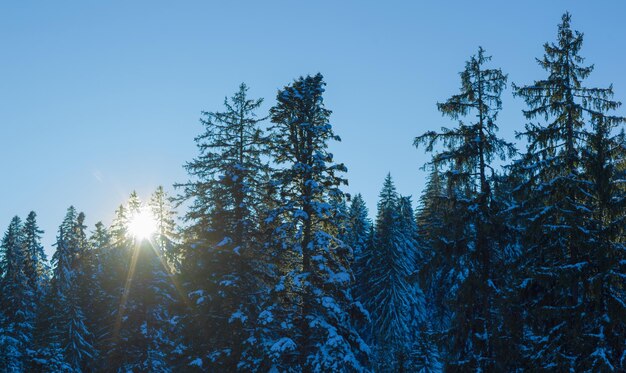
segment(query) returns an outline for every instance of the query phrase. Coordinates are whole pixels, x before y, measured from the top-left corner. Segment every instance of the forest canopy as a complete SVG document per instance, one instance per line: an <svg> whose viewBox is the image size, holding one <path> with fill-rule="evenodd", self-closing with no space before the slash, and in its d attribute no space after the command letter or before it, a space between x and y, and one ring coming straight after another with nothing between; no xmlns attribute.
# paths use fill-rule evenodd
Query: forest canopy
<svg viewBox="0 0 626 373"><path fill-rule="evenodd" d="M533 82L512 82L482 46L462 66L457 93L441 100L435 108L450 122L447 127L420 132L418 122L413 146L430 154L427 183L419 198L399 194L390 173L381 182L380 196L371 216L362 196L345 194L347 167L328 150L341 141L324 100L326 82L320 73L298 77L278 91L269 112L260 111L264 99L251 97L246 84L201 116L202 132L195 137L196 156L183 165L188 178L177 183L172 196L159 186L145 202L134 192L116 210L112 224L87 225L86 214L71 205L59 226L51 259L46 257L36 213L11 219L0 244L0 370L8 372L89 372L258 371L281 372L363 371L398 372L477 371L626 371L626 141L612 86L597 88L586 83L595 68L583 58L583 34L572 28L570 13L563 14L554 40L544 44L544 55L535 59L542 71ZM524 103L524 121L516 125L519 147L498 134L503 93L510 83L514 97Z"/></svg>

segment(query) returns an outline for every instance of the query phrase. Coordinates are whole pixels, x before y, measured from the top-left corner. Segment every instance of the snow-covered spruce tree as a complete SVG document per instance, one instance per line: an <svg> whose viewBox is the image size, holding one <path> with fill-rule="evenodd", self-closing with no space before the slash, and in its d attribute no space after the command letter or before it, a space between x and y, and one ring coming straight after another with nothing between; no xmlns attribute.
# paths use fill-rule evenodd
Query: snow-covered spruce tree
<svg viewBox="0 0 626 373"><path fill-rule="evenodd" d="M522 172L518 172L513 168L504 174L492 176L492 196L490 204L492 234L490 236L495 249L491 256L491 276L492 280L489 284L494 295L492 306L494 311L491 315L491 347L496 371L514 371L520 367L520 349L523 332L522 316L525 309L520 307L516 285L523 251L523 229L522 220L519 216L524 207L521 194L516 192L516 188L524 177Z"/></svg>
<svg viewBox="0 0 626 373"><path fill-rule="evenodd" d="M99 308L95 302L100 292L99 285L97 281L96 273L98 266L96 252L93 248L87 234L87 227L85 224L86 215L81 211L76 217L76 224L74 230L74 234L76 242L73 246L76 248L75 254L75 277L74 281L76 289L73 290L76 294L79 303L79 307L84 315L86 329L90 334L89 343L95 347L95 331L100 327L99 320L97 320ZM92 367L99 358L97 349L93 347L93 356L85 362L86 366Z"/></svg>
<svg viewBox="0 0 626 373"><path fill-rule="evenodd" d="M92 233L89 239L93 248L104 248L108 247L111 243L111 235L108 230L106 226L100 221L94 225L95 229ZM105 250L103 250L96 250L101 252Z"/></svg>
<svg viewBox="0 0 626 373"><path fill-rule="evenodd" d="M426 184L419 199L419 204L416 213L416 220L418 228L418 234L423 243L427 243L429 247L432 246L431 241L436 239L439 235L431 228L435 226L441 226L441 218L445 209L442 205L442 201L444 201L445 187L443 178L437 168L432 167L427 178Z"/></svg>
<svg viewBox="0 0 626 373"><path fill-rule="evenodd" d="M79 280L83 272L81 260L81 255L85 249L86 242L83 222L84 214L78 214L72 205L67 211L66 215L59 229L56 246L56 250L52 258L53 272L50 295L52 310L50 324L50 351L54 353L60 345L65 362L71 367L72 371L80 372L91 366L92 360L95 356L95 351L92 345L93 336L87 327L86 317L81 303Z"/></svg>
<svg viewBox="0 0 626 373"><path fill-rule="evenodd" d="M103 370L108 364L108 358L110 354L111 340L115 317L119 305L116 295L120 294L120 289L112 286L115 282L113 278L117 272L110 266L112 250L111 236L105 225L101 222L97 222L94 229L89 238L89 245L92 251L93 263L93 285L92 304L96 305L90 311L91 325L91 330L94 336L94 347L98 353L97 361L93 368L97 370Z"/></svg>
<svg viewBox="0 0 626 373"><path fill-rule="evenodd" d="M172 361L178 357L172 354L178 346L178 338L174 334L176 322L171 313L177 299L174 286L165 266L149 240L138 240L133 250L137 252L134 268L128 282L128 292L126 302L126 307L122 310L124 318L120 326L120 333L124 341L124 355L123 371L172 372Z"/></svg>
<svg viewBox="0 0 626 373"><path fill-rule="evenodd" d="M25 272L29 280L29 285L35 292L38 299L42 294L49 276L49 269L45 252L41 240L43 232L39 227L37 223L36 213L32 210L28 215L23 227L24 246L25 254Z"/></svg>
<svg viewBox="0 0 626 373"><path fill-rule="evenodd" d="M109 230L111 242L112 245L119 248L127 247L131 245L130 235L128 231L128 225L131 214L127 207L122 204L115 210L114 217L113 221Z"/></svg>
<svg viewBox="0 0 626 373"><path fill-rule="evenodd" d="M191 178L188 182L176 186L183 190L178 200L192 202L184 220L189 224L184 233L182 274L192 305L190 312L185 321L189 364L198 368L218 370L254 369L258 368L251 356L259 354L252 351L258 347L253 336L260 299L262 282L257 274L264 271L265 266L260 244L257 240L262 179L268 168L263 155L267 153L267 139L260 124L264 118L257 117L256 112L262 104L262 99L249 99L247 86L242 83L234 96L224 101L225 110L221 112L204 112L201 121L205 132L195 139L200 155L184 166Z"/></svg>
<svg viewBox="0 0 626 373"><path fill-rule="evenodd" d="M422 248L423 262L420 268L420 278L427 301L426 305L429 321L434 331L443 332L449 328L451 309L449 300L452 298L450 292L452 278L447 275L453 273L455 265L452 254L453 248L448 239L451 235L450 230L459 226L449 224L448 214L454 204L447 197L444 177L437 169L433 167L427 180L426 186L421 195L416 216L418 228L418 237Z"/></svg>
<svg viewBox="0 0 626 373"><path fill-rule="evenodd" d="M363 299L365 307L370 313L372 321L369 333L375 352L374 366L377 371L417 371L422 368L420 359L423 355L423 351L418 351L424 319L424 302L423 295L417 283L417 231L410 199L398 196L390 175L387 175L380 195L373 244L364 248L367 252L367 277L362 285L364 290Z"/></svg>
<svg viewBox="0 0 626 373"><path fill-rule="evenodd" d="M601 119L605 112L615 108L620 104L610 100L613 91L609 88L585 88L582 81L593 71L593 66L583 66L584 59L579 55L584 35L570 28L571 15L565 13L558 28L558 41L544 44L545 56L537 62L549 73L547 78L522 87L514 86L515 94L523 98L528 106L524 113L527 119L542 118L545 122L528 123L524 132L518 135L527 139L527 152L519 162L526 173L526 182L519 186L526 196L527 202L524 210L526 219L525 250L519 285L522 290L523 305L527 309L523 350L528 368L545 369L557 366L563 369L578 369L581 359L590 357L583 352L581 340L587 331L585 316L587 311L587 285L596 281L587 278L592 272L589 267L598 263L589 262L590 256L597 248L590 231L590 222L594 221L594 208L588 203L590 182L584 172L582 151L591 119ZM599 309L594 315L601 316ZM620 361L611 356L613 362Z"/></svg>
<svg viewBox="0 0 626 373"><path fill-rule="evenodd" d="M45 334L47 330L47 315L45 306L46 294L48 287L50 274L50 270L41 240L43 232L39 227L37 223L36 213L32 210L28 215L23 227L24 267L24 272L28 280L29 287L32 291L32 298L35 306L33 310L35 317L33 336L33 342L28 348L33 351L32 359L34 360L41 358L40 354L46 349L45 340ZM26 368L32 370L36 370L38 366L32 364Z"/></svg>
<svg viewBox="0 0 626 373"><path fill-rule="evenodd" d="M263 171L259 191L258 213L256 222L258 229L258 240L261 250L256 254L262 256L259 260L260 264L256 270L255 276L259 284L257 318L254 326L247 341L249 347L246 351L240 368L255 371L270 371L275 353L270 350L275 345L277 330L282 329L280 322L286 318L278 316L288 307L279 307L282 301L289 302L286 298L281 285L275 286L279 282L280 274L283 270L282 263L289 262L293 256L291 252L280 249L280 242L274 239L275 232L282 223L276 216L278 208L281 204L279 192L279 183L273 179L273 171L269 168ZM284 346L290 348L289 343Z"/></svg>
<svg viewBox="0 0 626 373"><path fill-rule="evenodd" d="M400 233L398 245L406 252L414 252L414 267L410 277L414 295L414 302L411 308L409 345L410 349L404 366L408 371L429 372L438 372L442 370L441 360L438 349L433 337L432 328L426 306L425 298L419 276L420 270L423 265L425 256L424 248L420 243L413 204L410 196L400 196L398 203L398 225Z"/></svg>
<svg viewBox="0 0 626 373"><path fill-rule="evenodd" d="M353 276L350 266L351 249L331 234L337 226L331 200L341 198L340 186L346 182L339 174L346 171L345 165L334 162L332 153L328 151L329 142L341 140L333 132L329 119L331 111L325 108L323 102L324 82L321 73L314 76L301 77L278 92L277 103L271 110L272 149L275 163L283 167L277 170L274 177L280 189L280 204L270 217L271 222L277 219L281 222L273 233L277 248L291 255L284 255L279 265L282 276L275 290L285 295L290 301L277 304L272 317L279 320L275 343L269 348L275 369L290 371L337 371L364 370L369 349L352 324L351 316L359 312L350 292Z"/></svg>
<svg viewBox="0 0 626 373"><path fill-rule="evenodd" d="M154 337L151 346L151 356L158 354L164 354L159 359L169 367L173 367L184 364L184 341L181 336L184 326L181 322L180 314L186 311L186 295L182 300L178 293L182 289L179 280L181 266L177 227L174 219L176 214L171 204L171 199L161 185L152 193L148 206L155 221L156 229L154 235L150 242L153 246L158 262L153 260L153 287L164 290L156 294L162 298L153 311L153 316L156 321L157 331L153 333Z"/></svg>
<svg viewBox="0 0 626 373"><path fill-rule="evenodd" d="M3 276L0 280L0 311L3 317L0 318L0 365L8 372L21 372L27 369L31 356L32 336L35 320L35 291L30 284L26 269L27 261L27 254L24 249L24 233L21 219L17 216L12 219L0 245L0 272Z"/></svg>
<svg viewBox="0 0 626 373"><path fill-rule="evenodd" d="M156 224L156 231L153 243L160 253L171 272L177 271L180 267L180 259L175 251L177 247L176 240L177 236L175 218L175 212L170 203L170 199L162 186L159 185L151 197L148 205Z"/></svg>
<svg viewBox="0 0 626 373"><path fill-rule="evenodd" d="M492 59L480 47L476 56L472 56L461 74L461 92L442 103L437 104L439 112L454 119L468 118L469 122L460 121L458 127L451 129L443 128L441 132L428 132L415 139L415 146L424 144L427 151L433 151L435 144L442 142L444 147L442 151L434 154L431 163L437 169L445 168L445 178L454 185L454 199L462 205L468 220L467 234L461 237L463 247L459 253L464 258L458 263L457 272L467 271L455 297L455 315L449 337L450 344L448 353L447 364L450 368L467 369L489 369L494 363L490 340L493 296L490 283L495 281L491 276L491 257L495 249L490 238L493 233L493 226L490 208L491 186L488 172L494 173L489 164L496 158L502 159L515 153L512 145L497 137L497 115L501 107L501 93L506 84L507 76L499 69L487 68L486 64Z"/></svg>
<svg viewBox="0 0 626 373"><path fill-rule="evenodd" d="M331 209L334 213L332 220L334 224L328 228L329 232L345 243L347 243L347 240L349 232L349 222L347 200L347 195L342 195L337 198L333 198L329 200L329 204L331 205ZM353 261L353 256L350 260Z"/></svg>
<svg viewBox="0 0 626 373"><path fill-rule="evenodd" d="M405 262L403 253L397 251L395 238L399 235L398 226L398 195L390 175L386 176L379 198L372 245L368 246L365 253L367 273L364 285L363 304L370 314L371 321L369 334L371 338L369 342L374 349L375 353L373 364L376 370L383 370L386 364L389 370L399 370L395 349L402 348L396 353L406 359L406 348L408 337L408 329L411 297L409 276L414 269L414 264L411 259Z"/></svg>
<svg viewBox="0 0 626 373"><path fill-rule="evenodd" d="M344 240L353 250L356 259L367 245L369 232L372 225L372 223L368 216L369 212L361 194L360 193L353 196L348 212L347 234Z"/></svg>
<svg viewBox="0 0 626 373"><path fill-rule="evenodd" d="M147 207L151 212L157 229L148 241L151 248L147 257L148 261L149 277L148 288L153 292L154 302L149 312L149 316L142 327L149 339L147 356L142 368L151 371L171 371L173 365L181 359L182 347L182 339L180 333L179 317L174 314L180 311L181 300L177 293L176 277L174 271L178 262L174 251L175 247L176 228L174 220L175 212L169 203L170 199L162 187L158 187L152 195Z"/></svg>
<svg viewBox="0 0 626 373"><path fill-rule="evenodd" d="M171 333L162 331L170 326L156 322L171 305L175 292L164 273L159 256L151 243L152 237L136 237L131 229L136 219L146 215L149 208L143 205L137 193L133 191L126 202L117 209L111 229L111 248L103 259L107 263L104 277L102 281L104 290L112 304L110 319L110 328L107 333L108 340L104 340L107 357L107 369L118 370L144 370L154 369L160 372L168 359L160 354L155 354L155 345L162 344L166 350L172 350Z"/></svg>
<svg viewBox="0 0 626 373"><path fill-rule="evenodd" d="M119 209L114 224L115 228L112 240L112 247L109 251L111 256L107 258L116 276L107 280L113 280L104 289L105 295L113 293L109 298L114 311L113 315L104 315L105 320L113 321L109 334L111 339L102 341L107 352L105 370L170 372L172 368L172 363L175 358L171 353L177 346L174 330L175 319L170 314L177 300L175 288L167 268L167 264L162 261L160 250L154 246L155 238L139 236L131 229L137 220L149 216L149 207L142 204L136 192L132 192L124 208ZM125 234L127 237L116 237L117 234Z"/></svg>
<svg viewBox="0 0 626 373"><path fill-rule="evenodd" d="M121 322L120 315L120 310L125 292L125 287L131 260L130 248L132 244L132 238L128 230L130 215L127 207L123 203L115 210L112 224L108 229L103 225L96 224L96 230L92 236L91 240L98 259L98 270L96 276L100 292L99 298L102 305L98 317L98 328L94 331L100 356L98 369L115 369L120 362L123 351L122 337L120 333Z"/></svg>
<svg viewBox="0 0 626 373"><path fill-rule="evenodd" d="M624 221L626 217L626 170L618 166L626 163L626 140L623 130L617 134L613 133L618 125L625 122L626 118L605 115L606 106L594 107L592 119L593 130L588 133L583 158L586 177L589 181L588 205L593 211L588 238L589 248L582 258L589 264L581 268L584 280L584 289L582 311L579 315L583 333L578 335L577 350L580 360L577 364L579 368L591 371L615 371L626 370L626 352L623 345L626 338L626 297L622 288L626 277L626 233ZM609 101L609 105L613 106L619 103Z"/></svg>
<svg viewBox="0 0 626 373"><path fill-rule="evenodd" d="M363 296L367 287L367 269L368 255L372 252L366 248L371 245L372 231L373 226L369 214L367 207L363 199L361 194L356 194L353 198L348 210L347 225L347 230L344 241L353 251L353 262L352 267L354 274L355 280L352 287L353 298L362 306ZM357 327L361 336L365 339L369 339L369 317L362 320L353 320Z"/></svg>

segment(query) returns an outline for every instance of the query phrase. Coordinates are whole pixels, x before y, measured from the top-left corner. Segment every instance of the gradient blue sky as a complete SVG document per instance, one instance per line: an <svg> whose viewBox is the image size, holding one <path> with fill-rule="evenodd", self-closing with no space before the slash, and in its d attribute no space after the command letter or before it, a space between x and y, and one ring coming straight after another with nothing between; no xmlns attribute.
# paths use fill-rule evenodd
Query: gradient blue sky
<svg viewBox="0 0 626 373"><path fill-rule="evenodd" d="M182 165L197 153L192 139L202 130L198 120L201 110L220 110L224 95L231 95L242 81L248 83L252 97L265 97L262 115L273 104L276 91L300 75L322 72L327 80L326 104L333 112L332 121L343 142L332 146L337 159L349 167L350 193L362 192L373 214L384 175L390 171L400 192L418 197L424 183L424 174L419 168L429 157L412 146L413 137L427 130L453 124L438 113L434 104L459 91L459 73L466 59L482 45L514 83L524 84L545 76L533 59L542 55L542 43L554 40L561 14L568 9L573 15L573 27L585 33L584 56L597 67L588 84L605 86L613 82L617 99L626 100L626 22L626 1L541 1L323 1L307 2L285 1L176 2L164 1L16 1L0 3L0 196L0 226L3 232L13 215L35 210L45 231L44 242L49 253L59 224L70 204L85 212L91 229L98 219L110 224L114 209L135 189L145 199L159 183L172 192L171 185L186 178ZM504 108L499 121L502 136L510 139L523 124L521 100L511 98L510 88L504 95Z"/></svg>

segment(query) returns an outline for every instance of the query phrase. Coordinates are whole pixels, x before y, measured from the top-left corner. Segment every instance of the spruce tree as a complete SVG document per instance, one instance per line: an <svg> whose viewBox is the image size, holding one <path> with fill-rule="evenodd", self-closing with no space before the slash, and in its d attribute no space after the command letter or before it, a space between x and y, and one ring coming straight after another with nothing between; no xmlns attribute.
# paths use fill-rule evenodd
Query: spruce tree
<svg viewBox="0 0 626 373"><path fill-rule="evenodd" d="M400 196L398 203L398 224L400 235L398 244L405 253L413 252L413 267L409 277L412 288L413 302L411 306L409 343L410 349L403 364L404 368L410 371L415 370L422 372L433 372L441 370L441 360L437 346L434 340L421 281L419 275L425 259L425 249L420 242L413 204L410 196ZM407 257L412 256L408 253Z"/></svg>
<svg viewBox="0 0 626 373"><path fill-rule="evenodd" d="M491 347L495 365L494 369L501 371L514 371L520 368L521 356L521 343L523 332L522 317L524 310L519 301L519 292L516 286L519 273L520 261L523 260L524 244L523 237L524 225L519 213L524 209L519 203L519 193L517 189L520 180L524 179L523 172L519 172L513 168L506 173L499 175L494 175L492 179L492 198L490 203L492 231L491 239L495 249L492 255L492 281L488 284L494 295L491 318Z"/></svg>
<svg viewBox="0 0 626 373"><path fill-rule="evenodd" d="M91 329L94 336L94 347L98 352L98 356L96 364L93 368L102 369L107 365L109 354L113 327L115 318L114 314L117 310L118 305L115 290L119 290L115 287L115 274L111 259L112 251L111 236L105 225L101 222L97 222L89 238L89 245L92 252L93 267L92 272L92 304L98 305L90 310Z"/></svg>
<svg viewBox="0 0 626 373"><path fill-rule="evenodd" d="M354 261L352 266L355 278L353 286L353 296L361 307L364 300L363 297L367 289L367 282L368 256L372 251L367 249L371 244L371 231L373 227L372 223L368 215L368 209L360 193L353 197L348 213L347 229L346 236L344 240L347 245L352 248ZM360 334L366 339L369 333L367 326L369 323L369 317L362 320L353 320L358 326Z"/></svg>
<svg viewBox="0 0 626 373"><path fill-rule="evenodd" d="M54 351L60 346L65 361L73 371L82 371L91 366L91 359L95 357L95 351L93 347L93 335L87 327L87 321L83 307L80 288L80 280L84 270L81 260L81 255L86 249L86 238L84 232L84 213L78 213L72 205L67 211L66 215L59 229L56 245L56 250L52 258L53 272L51 294L52 300L51 304L52 308L50 351Z"/></svg>
<svg viewBox="0 0 626 373"><path fill-rule="evenodd" d="M80 308L84 314L86 330L90 331L90 342L93 346L95 339L95 331L99 326L96 319L97 315L97 307L94 306L94 301L98 295L99 289L96 277L97 265L98 267L96 252L93 248L87 236L87 227L85 223L86 215L81 211L77 216L74 231L76 242L75 246L76 248L75 256L76 264L75 280L76 292ZM93 360L87 362L90 366L98 358L96 349L94 348Z"/></svg>
<svg viewBox="0 0 626 373"><path fill-rule="evenodd" d="M99 325L98 329L94 331L96 335L96 342L101 358L102 367L116 367L120 362L123 351L123 337L120 333L122 316L121 311L126 291L125 287L130 267L132 238L128 229L130 215L127 207L123 203L115 211L112 224L108 229L103 225L96 224L96 231L92 235L92 244L97 254L99 268L97 275L100 292L99 297L105 306L97 317Z"/></svg>
<svg viewBox="0 0 626 373"><path fill-rule="evenodd" d="M469 122L460 121L458 127L453 129L443 128L441 132L430 131L416 138L414 145L424 145L427 151L432 152L438 142L443 142L444 150L434 154L431 163L437 169L445 168L445 177L452 189L453 204L466 211L467 225L458 231L460 240L454 244L458 250L455 266L461 281L454 300L456 310L450 337L448 365L460 369L489 369L493 363L491 343L491 325L493 296L489 282L493 282L491 265L494 248L491 238L493 234L492 214L490 210L491 184L488 172L494 170L489 164L495 159L514 155L514 147L497 136L497 115L502 105L500 96L506 85L507 77L501 70L485 67L491 59L481 47L476 56L472 56L461 74L461 92L442 103L437 104L439 112L453 119L468 118Z"/></svg>
<svg viewBox="0 0 626 373"><path fill-rule="evenodd" d="M526 198L523 215L526 219L525 250L519 286L522 290L523 305L527 310L525 317L524 350L527 366L546 368L557 366L576 370L583 354L581 339L586 330L582 316L588 312L586 298L590 265L598 265L589 261L589 253L597 249L590 235L590 222L594 220L594 208L588 204L588 180L584 173L582 152L591 120L602 121L603 113L618 107L619 103L611 100L612 88L587 88L582 83L594 69L592 65L585 66L580 53L584 36L571 28L571 15L565 12L558 27L557 42L544 44L545 56L537 62L548 73L548 77L526 86L514 86L515 94L523 98L529 108L523 112L527 120L543 119L543 121L527 123L525 131L518 135L527 139L528 144L526 153L520 161L520 168L526 171L525 181L519 186Z"/></svg>
<svg viewBox="0 0 626 373"><path fill-rule="evenodd" d="M170 203L170 199L162 186L158 186L150 199L148 206L154 218L156 225L156 234L153 242L160 255L170 271L174 271L180 268L179 258L175 250L177 248L176 241L176 232L175 213Z"/></svg>
<svg viewBox="0 0 626 373"><path fill-rule="evenodd" d="M264 156L267 151L267 139L261 126L262 118L257 117L257 112L262 103L262 99L249 99L247 86L242 83L234 96L224 101L225 110L221 112L203 112L201 122L206 131L195 139L200 152L199 156L184 166L191 178L187 183L176 185L183 190L178 200L192 202L185 218L187 225L183 247L183 279L192 301L191 314L185 319L189 362L205 369L232 370L249 365L250 350L255 348L251 334L254 330L261 285L257 273L262 272L265 265L260 250L261 244L257 242L259 217L262 207L260 201L263 173L268 170Z"/></svg>
<svg viewBox="0 0 626 373"><path fill-rule="evenodd" d="M448 329L449 317L451 313L449 301L451 297L449 292L451 284L447 275L453 271L454 263L451 253L452 248L448 239L451 235L449 231L458 225L449 225L449 217L454 216L449 214L453 199L447 198L444 176L434 167L430 173L424 190L420 198L418 210L416 216L420 243L422 247L423 263L420 268L420 280L423 285L427 301L426 305L431 325L434 331L444 331Z"/></svg>
<svg viewBox="0 0 626 373"><path fill-rule="evenodd" d="M0 365L9 372L22 372L29 366L33 332L35 320L35 289L30 285L27 269L27 253L24 246L24 233L21 219L17 216L12 219L0 245L0 272L3 276L0 280L0 288L1 292L0 305L3 315L0 326Z"/></svg>
<svg viewBox="0 0 626 373"><path fill-rule="evenodd" d="M280 320L281 327L270 350L274 367L278 369L302 371L345 370L362 370L366 361L368 348L352 324L351 313L359 313L350 291L353 275L350 267L351 249L331 233L338 231L337 212L332 201L342 199L341 185L346 181L339 174L346 171L344 164L336 163L328 149L330 140L340 141L329 122L331 111L325 108L323 102L324 82L321 73L314 76L301 77L278 92L277 103L271 110L272 153L274 161L280 166L274 176L280 192L280 204L272 213L269 220L280 222L273 235L277 248L285 253L279 265L282 277L276 289L290 301L279 303L274 311L274 317Z"/></svg>
<svg viewBox="0 0 626 373"><path fill-rule="evenodd" d="M171 278L168 265L164 261L157 242L159 231L148 237L134 236L139 232L133 232L130 228L135 224L135 220L150 215L151 208L143 205L136 192L132 192L126 204L119 208L113 225L111 246L105 259L116 273L113 278L104 278L106 285L103 292L105 297L113 308L113 315L102 315L111 325L108 334L111 338L101 340L106 351L108 363L106 369L126 371L150 371L167 372L171 370L176 357L165 352L175 350L178 345L174 335L175 323L172 313L177 300L175 287ZM170 214L164 210L165 215Z"/></svg>
<svg viewBox="0 0 626 373"><path fill-rule="evenodd" d="M43 232L38 226L35 212L31 211L28 215L23 228L25 256L25 272L29 280L29 286L36 291L37 297L41 297L49 275L49 270L46 256L41 240Z"/></svg>
<svg viewBox="0 0 626 373"><path fill-rule="evenodd" d="M622 290L626 271L625 237L624 220L626 216L626 191L623 184L626 179L626 171L618 166L626 161L626 138L622 130L615 134L617 126L625 122L626 118L606 115L603 108L597 108L591 119L592 129L587 135L586 144L583 154L583 161L586 177L589 181L588 198L587 204L593 211L589 224L588 239L589 247L583 258L589 264L583 268L584 288L582 312L579 314L582 333L578 335L577 352L579 357L578 366L591 371L617 371L626 369L626 354L623 342L626 338L626 327L622 321L626 316L626 296Z"/></svg>
<svg viewBox="0 0 626 373"><path fill-rule="evenodd" d="M47 298L47 294L50 274L50 270L41 240L43 232L39 227L37 222L36 213L32 210L28 215L23 227L24 268L24 272L28 280L29 287L32 291L32 301L34 305L33 311L35 318L33 333L33 342L29 348L33 353L33 363L27 369L38 369L36 361L42 357L41 355L47 353L47 347L45 343L45 337L48 327L47 319L48 315L46 311L45 302Z"/></svg>
<svg viewBox="0 0 626 373"><path fill-rule="evenodd" d="M130 217L129 212L125 205L121 205L115 210L113 222L109 230L112 242L111 242L114 246L119 247L126 247L130 245L129 235L128 228L128 224Z"/></svg>
<svg viewBox="0 0 626 373"><path fill-rule="evenodd" d="M179 318L175 316L175 312L180 311L179 304L181 300L178 293L180 287L177 282L174 271L178 263L178 259L175 254L175 224L174 219L175 213L169 203L169 198L160 185L152 195L146 208L151 212L156 228L153 235L147 242L151 248L147 257L148 271L147 275L150 280L147 287L152 293L154 301L151 305L144 329L149 337L147 359L143 365L144 369L151 371L171 371L175 363L180 360L180 354L182 350L181 338L177 333L181 332L178 323Z"/></svg>
<svg viewBox="0 0 626 373"><path fill-rule="evenodd" d="M376 352L374 366L377 371L416 371L425 367L426 362L424 358L428 351L421 351L429 343L420 340L426 337L424 298L417 279L419 250L417 239L417 230L410 198L398 196L390 174L385 180L380 196L373 245L367 247L367 277L364 281L364 304L370 313L372 321L370 333Z"/></svg>
<svg viewBox="0 0 626 373"><path fill-rule="evenodd" d="M360 253L367 243L367 235L372 224L368 215L369 213L367 207L361 194L360 193L353 196L348 212L348 228L345 240L353 249L355 257Z"/></svg>

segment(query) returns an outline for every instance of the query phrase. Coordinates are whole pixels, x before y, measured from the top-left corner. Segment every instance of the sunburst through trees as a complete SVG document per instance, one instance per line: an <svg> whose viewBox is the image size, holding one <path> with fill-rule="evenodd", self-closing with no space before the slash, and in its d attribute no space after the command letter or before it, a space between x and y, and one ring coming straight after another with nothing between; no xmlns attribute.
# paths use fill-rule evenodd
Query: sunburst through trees
<svg viewBox="0 0 626 373"><path fill-rule="evenodd" d="M326 84L321 73L298 78L278 91L275 106L263 112L263 99L250 98L245 83L217 110L202 112L200 135L195 138L198 155L184 165L189 180L175 185L178 195L171 199L161 186L143 203L135 191L116 210L111 226L98 222L90 234L86 215L70 206L58 230L50 267L44 252L36 213L12 218L0 243L0 372L187 372L258 371L265 372L372 371L392 372L485 371L626 371L626 248L626 139L622 127L626 119L613 113L621 104L613 99L613 88L588 88L583 84L593 70L580 55L584 35L572 30L570 14L564 14L555 43L544 44L545 56L537 61L549 76L524 87L513 85L514 95L523 98L528 107L520 136L527 140L526 152L520 157L510 143L496 136L507 78L481 47L465 64L459 92L435 107L456 122L440 131L425 131L414 143L432 154L428 181L415 211L411 197L400 195L390 175L384 181L373 221L361 194L351 197L343 191L347 169L329 150L340 141L324 99ZM174 205L183 213L178 227ZM495 168L497 160L511 164Z"/></svg>

